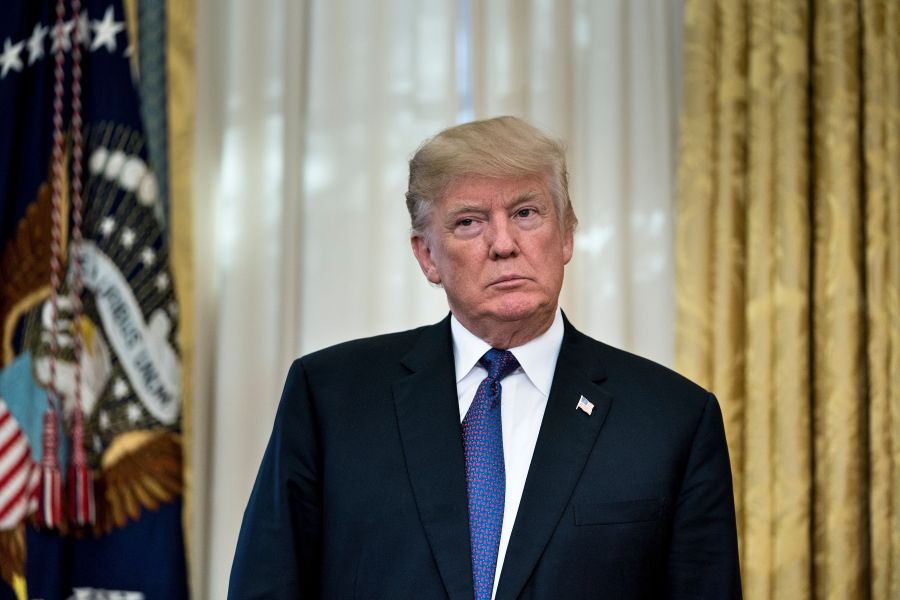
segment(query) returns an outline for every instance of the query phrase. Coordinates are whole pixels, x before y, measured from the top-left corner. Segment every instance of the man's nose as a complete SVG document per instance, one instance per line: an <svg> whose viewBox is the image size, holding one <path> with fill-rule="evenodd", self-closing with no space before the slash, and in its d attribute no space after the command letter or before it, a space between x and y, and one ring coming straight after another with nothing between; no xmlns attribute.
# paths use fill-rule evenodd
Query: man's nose
<svg viewBox="0 0 900 600"><path fill-rule="evenodd" d="M506 219L497 219L492 221L489 227L489 249L491 258L503 258L513 256L518 252L518 248L515 227Z"/></svg>

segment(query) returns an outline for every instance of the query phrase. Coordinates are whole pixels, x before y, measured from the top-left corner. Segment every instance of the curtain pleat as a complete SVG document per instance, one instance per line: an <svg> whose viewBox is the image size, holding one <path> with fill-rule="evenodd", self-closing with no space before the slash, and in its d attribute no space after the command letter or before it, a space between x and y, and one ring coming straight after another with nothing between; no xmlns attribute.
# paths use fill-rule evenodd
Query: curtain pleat
<svg viewBox="0 0 900 600"><path fill-rule="evenodd" d="M872 596L879 598L900 598L900 479L898 452L900 448L900 409L891 394L900 384L900 253L891 248L891 233L900 230L900 190L891 183L900 162L900 84L896 75L900 68L898 45L900 41L900 4L887 0L867 0L864 4L862 28L864 73L863 112L865 126L863 130L866 207L864 228L867 335L866 353L870 407L868 416L869 442L870 521L873 525L870 531L871 586Z"/></svg>
<svg viewBox="0 0 900 600"><path fill-rule="evenodd" d="M813 320L814 420L814 554L817 598L864 598L866 587L868 512L865 499L865 373L863 363L863 308L862 215L860 109L861 90L860 33L857 5L841 0L817 3L813 28L814 72L813 93L814 123L814 209L813 213L814 245Z"/></svg>
<svg viewBox="0 0 900 600"><path fill-rule="evenodd" d="M753 144L748 144L748 162L746 166L748 197L748 239L752 241L752 247L740 246L747 260L747 290L746 311L747 333L746 378L750 384L745 402L747 437L745 441L745 462L737 467L745 472L744 500L745 512L742 550L744 558L744 584L748 597L772 597L772 578L775 568L772 550L776 533L774 526L773 503L774 471L771 467L775 432L772 423L777 386L773 376L775 342L776 338L772 284L774 268L774 164L777 158L773 147L775 132L773 86L775 64L773 39L774 15L768 10L751 13L748 25L750 49L748 58L750 77L748 104L749 134Z"/></svg>
<svg viewBox="0 0 900 600"><path fill-rule="evenodd" d="M900 72L900 3L884 0L886 17L882 22L885 28L883 53L885 57L887 91L884 104L886 109L884 174L885 178L888 230L885 236L886 280L885 299L887 310L884 321L878 328L887 332L886 385L881 388L883 410L874 417L887 423L887 430L881 443L889 449L889 454L880 456L879 462L886 465L890 474L876 484L885 488L887 518L876 522L889 532L884 543L873 549L872 555L878 557L879 570L875 572L876 582L889 591L890 597L900 599L900 402L898 398L900 387L900 255L897 238L900 233L900 187L897 183L897 173L900 168L900 78L895 75Z"/></svg>
<svg viewBox="0 0 900 600"><path fill-rule="evenodd" d="M691 202L681 202L678 207L678 225L676 233L676 357L680 371L698 381L709 381L711 377L711 323L708 317L711 310L711 268L705 259L712 251L711 213L713 204L716 118L715 114L718 35L715 10L710 10L710 2L688 2L685 6L685 46L684 98L680 120L679 159L677 186L679 198L689 198Z"/></svg>
<svg viewBox="0 0 900 600"><path fill-rule="evenodd" d="M685 94L681 120L676 243L677 289L676 366L713 390L722 404L733 462L745 598L900 598L900 467L900 315L900 94L900 4L889 0L834 0L812 3L777 0L749 3L688 1L685 13Z"/></svg>
<svg viewBox="0 0 900 600"><path fill-rule="evenodd" d="M741 312L746 293L744 278L732 276L744 270L744 260L740 245L733 243L745 236L746 181L740 175L746 160L744 140L746 136L747 38L745 27L747 6L741 2L722 3L719 17L721 24L721 46L717 56L717 72L728 79L717 87L714 114L718 115L715 144L714 179L713 239L712 318L715 334L711 339L713 356L727 353L732 360L713 362L711 374L713 385L722 399L728 432L734 442L731 457L734 465L742 464L744 459L744 380L743 376L745 327ZM743 471L734 468L735 474L735 488L744 489ZM736 506L739 521L743 523L743 502L739 501Z"/></svg>
<svg viewBox="0 0 900 600"><path fill-rule="evenodd" d="M781 0L774 5L774 51L775 77L769 84L774 91L775 129L773 165L774 233L774 266L772 294L774 309L773 333L774 357L772 376L775 394L771 414L775 442L771 462L779 467L774 470L775 485L773 491L774 570L772 574L773 598L810 598L810 474L812 466L809 396L810 392L809 359L810 280L809 175L807 150L809 143L809 119L808 88L811 75L806 53L810 15L807 3ZM763 250L751 245L751 253Z"/></svg>

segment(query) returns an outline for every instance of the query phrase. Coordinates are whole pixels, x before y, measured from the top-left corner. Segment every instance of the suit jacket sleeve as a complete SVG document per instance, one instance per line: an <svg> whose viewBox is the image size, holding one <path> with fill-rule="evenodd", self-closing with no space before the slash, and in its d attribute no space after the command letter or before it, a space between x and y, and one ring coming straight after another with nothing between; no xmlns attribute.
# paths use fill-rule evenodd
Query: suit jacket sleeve
<svg viewBox="0 0 900 600"><path fill-rule="evenodd" d="M299 359L291 367L278 409L273 430L243 520L230 577L228 600L317 598L319 594L321 532L322 526L321 512L320 459L312 400L303 365Z"/></svg>
<svg viewBox="0 0 900 600"><path fill-rule="evenodd" d="M715 397L709 394L694 436L681 486L674 508L671 541L668 562L668 596L673 599L702 598L741 598L741 588L731 471L721 412Z"/></svg>

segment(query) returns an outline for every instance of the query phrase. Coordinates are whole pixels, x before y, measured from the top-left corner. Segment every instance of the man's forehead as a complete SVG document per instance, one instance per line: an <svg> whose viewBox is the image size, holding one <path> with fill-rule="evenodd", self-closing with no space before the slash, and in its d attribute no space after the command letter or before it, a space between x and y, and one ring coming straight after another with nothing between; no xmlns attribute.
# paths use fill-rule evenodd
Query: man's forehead
<svg viewBox="0 0 900 600"><path fill-rule="evenodd" d="M550 194L546 184L540 176L533 176L498 178L478 176L463 176L456 180L449 188L444 196L444 205L448 208L465 204L482 205L500 200L507 204L516 203L522 201L537 201L550 199Z"/></svg>

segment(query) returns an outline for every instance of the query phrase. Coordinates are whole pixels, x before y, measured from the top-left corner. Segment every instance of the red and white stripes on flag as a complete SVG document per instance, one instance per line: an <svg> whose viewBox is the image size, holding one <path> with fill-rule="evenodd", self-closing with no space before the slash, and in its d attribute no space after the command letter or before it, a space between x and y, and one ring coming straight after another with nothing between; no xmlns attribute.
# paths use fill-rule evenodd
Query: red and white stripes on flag
<svg viewBox="0 0 900 600"><path fill-rule="evenodd" d="M26 516L37 508L37 490L40 474L40 469L33 459L27 439L2 398L0 398L0 530L12 529L20 524Z"/></svg>

